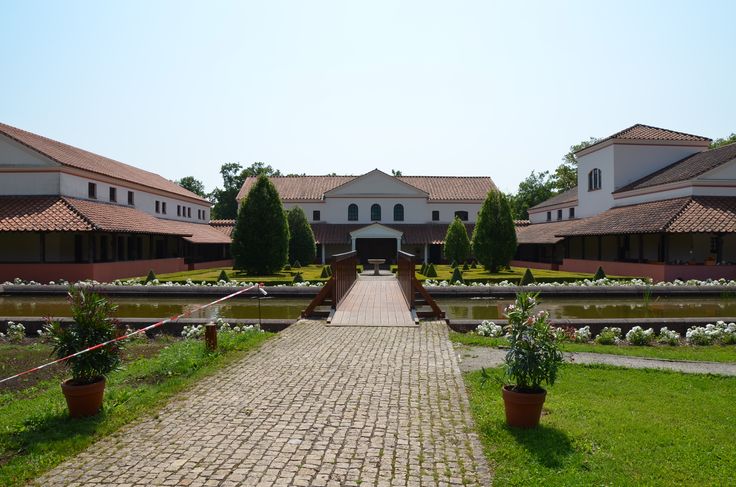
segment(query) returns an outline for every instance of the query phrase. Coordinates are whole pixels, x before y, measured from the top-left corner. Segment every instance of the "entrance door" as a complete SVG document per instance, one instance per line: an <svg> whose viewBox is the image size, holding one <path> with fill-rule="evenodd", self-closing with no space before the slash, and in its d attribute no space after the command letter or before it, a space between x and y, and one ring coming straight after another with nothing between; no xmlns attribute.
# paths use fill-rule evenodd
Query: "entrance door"
<svg viewBox="0 0 736 487"><path fill-rule="evenodd" d="M359 262L364 265L367 265L367 259L385 259L386 263L385 267L396 262L397 252L397 243L396 239L388 238L358 238L356 241L356 249Z"/></svg>

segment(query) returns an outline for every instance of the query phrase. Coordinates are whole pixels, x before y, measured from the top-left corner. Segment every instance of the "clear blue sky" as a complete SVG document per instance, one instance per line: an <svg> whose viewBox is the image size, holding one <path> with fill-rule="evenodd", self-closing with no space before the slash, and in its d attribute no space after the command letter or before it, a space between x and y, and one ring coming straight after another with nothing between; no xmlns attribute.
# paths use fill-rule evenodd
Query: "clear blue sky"
<svg viewBox="0 0 736 487"><path fill-rule="evenodd" d="M218 171L221 163L263 161L287 172L359 174L374 168L402 170L404 174L459 175L490 175L503 190L510 191L533 170L553 169L570 145L590 136L605 136L639 122L717 138L736 132L736 65L734 61L736 2L623 1L611 2L438 2L198 1L3 1L0 22L0 120L155 172L173 180L190 174L204 181L208 190L221 183Z"/></svg>

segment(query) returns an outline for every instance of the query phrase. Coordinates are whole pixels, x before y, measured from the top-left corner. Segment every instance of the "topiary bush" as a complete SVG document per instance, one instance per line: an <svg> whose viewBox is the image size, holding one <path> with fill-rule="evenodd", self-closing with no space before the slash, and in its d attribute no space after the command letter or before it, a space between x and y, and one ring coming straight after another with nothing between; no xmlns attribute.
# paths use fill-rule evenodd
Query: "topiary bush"
<svg viewBox="0 0 736 487"><path fill-rule="evenodd" d="M292 283L300 283L304 282L304 280L301 273L299 272L297 272L294 276L292 280Z"/></svg>
<svg viewBox="0 0 736 487"><path fill-rule="evenodd" d="M434 264L430 263L426 271L425 276L429 278L435 278L437 277L437 273Z"/></svg>
<svg viewBox="0 0 736 487"><path fill-rule="evenodd" d="M526 270L519 283L521 286L528 285L529 285L535 282L535 279L533 275L531 270L527 267Z"/></svg>
<svg viewBox="0 0 736 487"><path fill-rule="evenodd" d="M598 280L605 279L606 277L606 275L602 267L603 266L599 266L594 276L594 280Z"/></svg>
<svg viewBox="0 0 736 487"><path fill-rule="evenodd" d="M457 282L464 283L461 270L457 267L455 267L452 274L451 280L450 280L453 284Z"/></svg>
<svg viewBox="0 0 736 487"><path fill-rule="evenodd" d="M426 262L424 262L421 266L420 270L420 274L425 275L426 277L427 268L428 266Z"/></svg>
<svg viewBox="0 0 736 487"><path fill-rule="evenodd" d="M219 275L218 280L219 281L229 282L229 279L225 270L221 270Z"/></svg>
<svg viewBox="0 0 736 487"><path fill-rule="evenodd" d="M462 269L463 271L467 271L471 269L470 268L467 262L466 261L463 265Z"/></svg>
<svg viewBox="0 0 736 487"><path fill-rule="evenodd" d="M466 227L460 219L456 216L448 227L445 237L445 241L443 247L443 252L449 261L452 261L452 268L456 267L457 263L468 259L471 254L471 246Z"/></svg>
<svg viewBox="0 0 736 487"><path fill-rule="evenodd" d="M320 276L322 278L327 278L330 276L329 271L329 267L327 266L323 266L322 269Z"/></svg>
<svg viewBox="0 0 736 487"><path fill-rule="evenodd" d="M472 268L470 269L477 269L477 263L474 259L473 262L472 262L470 267Z"/></svg>
<svg viewBox="0 0 736 487"><path fill-rule="evenodd" d="M480 263L490 272L495 273L501 268L507 266L515 254L517 246L516 232L508 200L504 194L496 190L491 190L483 204L478 215L472 238L472 252Z"/></svg>
<svg viewBox="0 0 736 487"><path fill-rule="evenodd" d="M455 267L456 269L458 265L456 261L455 260L451 260L453 261L451 262L450 267L454 269Z"/></svg>
<svg viewBox="0 0 736 487"><path fill-rule="evenodd" d="M310 263L314 262L316 255L316 245L314 235L311 227L308 222L303 210L298 206L288 211L287 217L289 229L289 260Z"/></svg>
<svg viewBox="0 0 736 487"><path fill-rule="evenodd" d="M302 267L300 262L299 260L295 260L292 264L292 268L294 269L298 269Z"/></svg>
<svg viewBox="0 0 736 487"><path fill-rule="evenodd" d="M157 278L153 270L151 268L148 273L145 281L146 283L155 281Z"/></svg>
<svg viewBox="0 0 736 487"><path fill-rule="evenodd" d="M292 268L290 264L286 264L283 268L283 270L290 271Z"/></svg>

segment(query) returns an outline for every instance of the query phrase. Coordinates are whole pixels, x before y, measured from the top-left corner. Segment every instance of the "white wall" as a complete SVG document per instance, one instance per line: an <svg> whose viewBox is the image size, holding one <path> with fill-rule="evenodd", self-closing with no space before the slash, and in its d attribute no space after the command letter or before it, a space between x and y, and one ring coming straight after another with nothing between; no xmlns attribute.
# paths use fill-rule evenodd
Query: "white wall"
<svg viewBox="0 0 736 487"><path fill-rule="evenodd" d="M633 145L615 144L611 146L614 151L615 166L614 171L614 190L625 186L645 176L695 153L701 152L706 148L702 147L645 145Z"/></svg>
<svg viewBox="0 0 736 487"><path fill-rule="evenodd" d="M400 196L409 196L426 197L427 195L420 190L402 182L393 177L374 170L326 193L324 197L343 196L381 195Z"/></svg>
<svg viewBox="0 0 736 487"><path fill-rule="evenodd" d="M60 183L60 195L81 199L88 199L88 182L97 183L97 197L95 201L109 203L109 187L117 187L117 204L127 206L128 191L134 191L134 208L159 218L182 221L195 222L209 222L210 208L202 204L196 204L168 196L164 196L135 189L121 185L107 183L91 178L86 178L62 173ZM184 216L177 216L177 205L191 208L191 218ZM155 212L155 201L166 202L167 210L166 214ZM204 219L198 219L197 210L205 210Z"/></svg>
<svg viewBox="0 0 736 487"><path fill-rule="evenodd" d="M348 223L371 224L371 207L375 202L381 206L381 223L387 224L398 223L417 224L422 223L437 223L446 224L454 220L454 211L468 211L468 223L474 223L477 219L477 215L482 205L481 203L435 203L429 202L424 198L378 197L369 198L351 197L326 197L324 202L304 203L285 202L284 206L287 210L299 205L303 209L309 222L313 222L313 210L320 211L320 221L333 224ZM359 206L359 218L357 222L348 220L348 206L353 203ZM404 221L393 221L393 210L395 204L402 204L404 208ZM435 209L440 212L440 221L432 222L432 213Z"/></svg>
<svg viewBox="0 0 736 487"><path fill-rule="evenodd" d="M50 167L59 166L59 164L45 157L0 133L0 166L13 167Z"/></svg>
<svg viewBox="0 0 736 487"><path fill-rule="evenodd" d="M551 212L551 222L568 220L577 219L579 210L577 205L573 206L566 206L562 205L562 206L551 207L543 211L531 212L529 214L529 220L534 224L548 222L547 217L547 212ZM558 209L562 209L563 212L561 220L557 220L557 213ZM574 215L571 219L569 212L570 208L574 208Z"/></svg>
<svg viewBox="0 0 736 487"><path fill-rule="evenodd" d="M700 180L727 180L736 181L736 159L734 160L722 165L715 169L703 174L696 179Z"/></svg>
<svg viewBox="0 0 736 487"><path fill-rule="evenodd" d="M613 206L613 200L612 193L614 189L614 145L609 146L578 158L578 207L579 217L585 217L597 214ZM588 173L595 168L601 169L601 178L602 185L601 189L593 191L588 191Z"/></svg>
<svg viewBox="0 0 736 487"><path fill-rule="evenodd" d="M60 190L60 174L57 172L19 172L17 173L0 173L0 195L58 195Z"/></svg>

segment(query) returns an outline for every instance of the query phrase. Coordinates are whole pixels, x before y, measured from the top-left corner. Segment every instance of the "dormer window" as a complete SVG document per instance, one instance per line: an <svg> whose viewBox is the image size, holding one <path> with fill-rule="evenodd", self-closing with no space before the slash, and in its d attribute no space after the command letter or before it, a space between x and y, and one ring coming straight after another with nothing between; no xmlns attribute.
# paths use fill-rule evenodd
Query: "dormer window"
<svg viewBox="0 0 736 487"><path fill-rule="evenodd" d="M588 191L599 190L602 186L602 178L601 169L595 168L589 172L588 177Z"/></svg>
<svg viewBox="0 0 736 487"><path fill-rule="evenodd" d="M371 221L380 221L381 219L381 206L378 204L373 204L371 207Z"/></svg>

